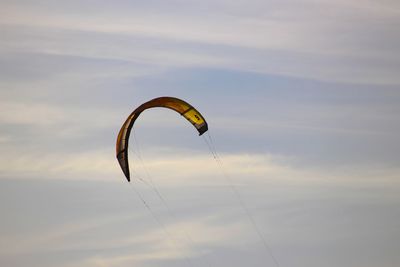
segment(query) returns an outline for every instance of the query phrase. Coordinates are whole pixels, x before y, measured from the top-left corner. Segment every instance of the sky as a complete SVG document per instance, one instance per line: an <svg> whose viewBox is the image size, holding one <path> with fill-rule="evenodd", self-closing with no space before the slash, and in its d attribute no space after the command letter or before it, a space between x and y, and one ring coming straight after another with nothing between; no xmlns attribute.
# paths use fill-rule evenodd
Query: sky
<svg viewBox="0 0 400 267"><path fill-rule="evenodd" d="M400 267L400 145L398 137L400 133L400 2L392 0L375 1L363 0L262 0L205 0L91 1L1 0L0 8L0 265L18 267L136 266L141 267L241 266L304 267ZM131 184L126 181L115 157L116 136L124 120L139 104L159 96L174 96L188 101L202 113L208 122L209 133L200 138L192 126L174 112L166 109L146 110L137 120L130 143ZM211 138L220 159L216 161L206 143Z"/></svg>

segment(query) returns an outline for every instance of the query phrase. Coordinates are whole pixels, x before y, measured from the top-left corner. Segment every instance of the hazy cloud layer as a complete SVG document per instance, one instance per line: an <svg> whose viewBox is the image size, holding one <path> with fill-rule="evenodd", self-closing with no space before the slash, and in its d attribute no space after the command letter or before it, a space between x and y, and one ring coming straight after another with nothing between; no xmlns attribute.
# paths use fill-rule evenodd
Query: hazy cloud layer
<svg viewBox="0 0 400 267"><path fill-rule="evenodd" d="M159 66L209 66L327 80L385 84L399 84L397 70L399 66L398 49L399 39L396 33L399 25L399 5L393 2L387 3L335 1L303 1L294 3L290 1L256 1L244 4L234 4L223 1L204 2L176 1L165 4L154 2L139 3L123 1L110 3L86 1L84 2L56 3L44 1L40 3L4 2L2 10L2 28L6 37L2 42L3 48L9 51L21 51L51 54L89 57L127 61L149 62Z"/></svg>
<svg viewBox="0 0 400 267"><path fill-rule="evenodd" d="M273 255L282 266L399 267L400 173L399 169L400 97L399 87L400 51L400 6L398 1L231 1L122 1L2 1L0 8L0 165L0 266L59 266L63 267L134 266L217 266L275 266ZM115 139L122 122L134 108L143 102L160 95L170 95L185 99L199 109L208 121L212 140L222 160L222 165L215 161L205 141L210 141L208 135L199 138L192 126L171 111L156 109L144 112L138 120L130 143L133 180L130 185L126 182L115 158ZM266 251L245 210L246 206L271 249ZM232 190L232 185L240 192L240 198Z"/></svg>

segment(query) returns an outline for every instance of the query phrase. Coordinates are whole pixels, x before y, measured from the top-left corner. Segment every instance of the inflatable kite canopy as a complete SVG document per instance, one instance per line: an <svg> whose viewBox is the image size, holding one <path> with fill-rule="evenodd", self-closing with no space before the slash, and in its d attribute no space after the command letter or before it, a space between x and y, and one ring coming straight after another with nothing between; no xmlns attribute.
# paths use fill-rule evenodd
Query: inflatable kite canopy
<svg viewBox="0 0 400 267"><path fill-rule="evenodd" d="M196 128L200 135L201 135L208 130L208 126L203 116L192 106L186 102L180 99L172 97L159 97L144 103L137 108L131 113L122 126L120 130L117 138L116 147L116 156L123 172L125 175L128 181L130 181L130 176L128 160L128 146L130 134L132 128L136 120L143 111L150 108L161 107L168 108L173 110L181 114L185 118Z"/></svg>

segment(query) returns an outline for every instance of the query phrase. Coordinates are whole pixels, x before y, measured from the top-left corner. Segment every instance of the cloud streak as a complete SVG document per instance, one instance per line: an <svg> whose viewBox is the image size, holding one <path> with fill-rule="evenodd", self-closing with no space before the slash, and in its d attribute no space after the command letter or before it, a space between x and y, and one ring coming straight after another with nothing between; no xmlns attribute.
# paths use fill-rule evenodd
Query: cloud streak
<svg viewBox="0 0 400 267"><path fill-rule="evenodd" d="M400 9L398 1L330 1L326 0L276 1L157 1L15 1L5 0L0 3L0 190L0 266L43 266L109 266L172 267L193 265L230 266L268 266L273 264L230 187L235 185L279 262L284 266L314 267L399 266L399 142L399 93L400 39L398 35ZM130 159L134 179L130 184L126 182L115 158L114 144L119 127L131 111L146 100L163 95L175 96L191 102L206 118L223 163L217 164L202 139L197 136L191 125L172 112L164 110L147 111L138 119L134 134L137 140L130 139ZM169 207L157 195L154 184ZM223 172L228 173L231 181L224 178Z"/></svg>
<svg viewBox="0 0 400 267"><path fill-rule="evenodd" d="M7 3L3 11L3 27L26 26L31 28L9 31L8 44L9 49L26 49L46 53L147 62L160 66L208 66L277 74L333 81L342 81L363 83L367 82L397 84L396 68L400 60L394 56L398 46L387 47L375 41L377 38L390 40L390 44L399 43L394 31L398 22L397 4L391 3L392 7L366 2L361 5L354 3L334 2L316 2L304 1L300 3L270 1L265 3L256 2L248 5L244 8L224 2L216 4L217 10L205 10L203 4L197 9L193 6L177 2L186 12L177 14L168 7L162 5L155 9L150 9L147 5L130 6L129 13L110 7L105 3L99 4L95 9L105 16L98 16L94 13L78 13L73 16L58 7L50 7L54 15L50 15L48 8L28 6ZM66 8L72 10L77 3L70 3ZM66 41L65 36L73 38L75 42ZM61 29L63 35L51 29ZM35 35L35 29L40 29Z"/></svg>

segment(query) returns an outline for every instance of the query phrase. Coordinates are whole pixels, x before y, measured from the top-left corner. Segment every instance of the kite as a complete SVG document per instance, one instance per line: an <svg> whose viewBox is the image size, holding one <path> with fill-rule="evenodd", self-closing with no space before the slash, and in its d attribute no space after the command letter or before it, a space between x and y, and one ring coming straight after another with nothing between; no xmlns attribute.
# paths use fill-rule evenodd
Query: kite
<svg viewBox="0 0 400 267"><path fill-rule="evenodd" d="M128 117L122 126L120 130L117 138L116 147L116 156L123 172L129 183L130 180L130 174L128 160L128 146L130 134L132 128L136 120L142 112L148 109L152 108L161 107L171 109L177 112L191 123L197 130L200 136L208 130L208 126L206 121L202 115L193 106L186 102L180 99L172 97L159 97L144 103L135 109Z"/></svg>

